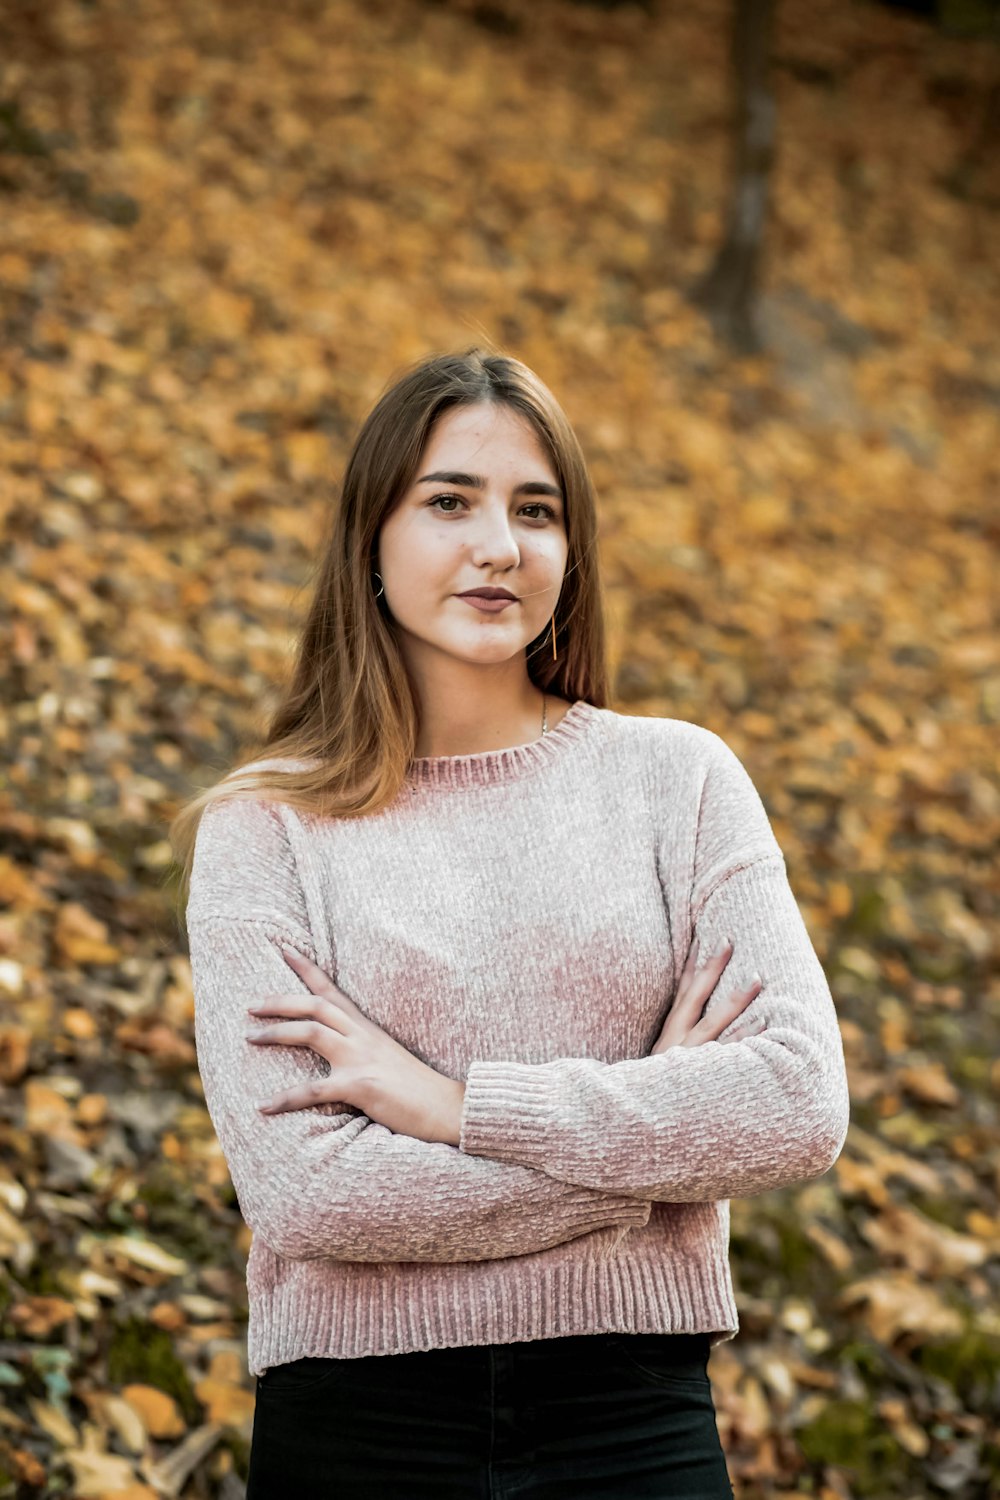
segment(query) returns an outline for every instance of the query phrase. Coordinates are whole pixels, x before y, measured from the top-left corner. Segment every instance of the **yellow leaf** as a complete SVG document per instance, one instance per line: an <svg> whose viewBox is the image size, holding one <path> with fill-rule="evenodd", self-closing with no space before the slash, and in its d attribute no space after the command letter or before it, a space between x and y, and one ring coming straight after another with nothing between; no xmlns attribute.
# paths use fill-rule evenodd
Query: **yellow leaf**
<svg viewBox="0 0 1000 1500"><path fill-rule="evenodd" d="M120 950L107 940L108 930L105 924L95 917L79 902L68 901L60 907L53 931L54 943L63 960L73 964L94 963L110 963L120 958Z"/></svg>
<svg viewBox="0 0 1000 1500"><path fill-rule="evenodd" d="M113 1392L107 1392L100 1395L96 1404L107 1422L113 1427L118 1438L129 1450L136 1454L142 1454L148 1446L147 1432L139 1412L121 1396Z"/></svg>
<svg viewBox="0 0 1000 1500"><path fill-rule="evenodd" d="M896 1439L906 1451L917 1457L925 1456L931 1444L927 1432L910 1418L905 1404L900 1398L889 1398L879 1402L877 1407L879 1414L887 1424Z"/></svg>
<svg viewBox="0 0 1000 1500"><path fill-rule="evenodd" d="M990 1248L982 1240L958 1233L911 1209L891 1203L879 1214L861 1224L862 1233L882 1254L895 1257L918 1275L925 1277L943 1276L951 1278L963 1276L969 1269L982 1265L990 1256Z"/></svg>
<svg viewBox="0 0 1000 1500"><path fill-rule="evenodd" d="M66 1450L64 1456L74 1470L75 1480L74 1495L80 1500L103 1500L107 1496L114 1496L118 1500L123 1500L130 1486L136 1484L136 1476L130 1461L122 1457L89 1449Z"/></svg>
<svg viewBox="0 0 1000 1500"><path fill-rule="evenodd" d="M68 1135L72 1130L72 1105L61 1093L38 1079L29 1079L23 1089L25 1127L32 1133Z"/></svg>
<svg viewBox="0 0 1000 1500"><path fill-rule="evenodd" d="M835 1163L835 1170L840 1188L846 1193L857 1196L866 1196L873 1205L881 1206L889 1201L889 1195L881 1172L872 1164L859 1162L846 1155L842 1154Z"/></svg>
<svg viewBox="0 0 1000 1500"><path fill-rule="evenodd" d="M107 1116L107 1097L100 1093L86 1093L77 1101L76 1114L77 1122L82 1125L94 1125L103 1123Z"/></svg>
<svg viewBox="0 0 1000 1500"><path fill-rule="evenodd" d="M73 1447L79 1444L79 1435L73 1423L63 1411L51 1404L29 1395L28 1404L37 1423L61 1447Z"/></svg>
<svg viewBox="0 0 1000 1500"><path fill-rule="evenodd" d="M29 1060L31 1036L29 1028L15 1023L0 1024L0 1084L17 1084L27 1070Z"/></svg>
<svg viewBox="0 0 1000 1500"><path fill-rule="evenodd" d="M16 1328L28 1338L48 1339L54 1330L74 1317L76 1311L73 1303L56 1296L35 1295L25 1298L11 1307L5 1315Z"/></svg>
<svg viewBox="0 0 1000 1500"><path fill-rule="evenodd" d="M211 1356L209 1367L209 1374L211 1378L225 1381L235 1384L241 1383L244 1373L244 1365L242 1357L233 1349L221 1349Z"/></svg>
<svg viewBox="0 0 1000 1500"><path fill-rule="evenodd" d="M914 1276L885 1274L862 1279L846 1288L841 1295L838 1305L849 1309L863 1304L867 1323L873 1335L880 1343L891 1343L900 1333L915 1334L921 1342L927 1338L958 1336L962 1330L962 1318L958 1311L948 1306L933 1289L920 1283Z"/></svg>
<svg viewBox="0 0 1000 1500"><path fill-rule="evenodd" d="M328 474L331 463L330 441L321 431L301 430L289 433L285 438L284 445L292 478L297 481Z"/></svg>
<svg viewBox="0 0 1000 1500"><path fill-rule="evenodd" d="M34 1241L32 1235L4 1205L0 1203L0 1260L8 1260L17 1268L24 1268L30 1264L34 1251Z"/></svg>
<svg viewBox="0 0 1000 1500"><path fill-rule="evenodd" d="M255 1401L253 1392L230 1381L217 1379L209 1376L197 1381L194 1392L206 1408L208 1420L228 1426L242 1427L253 1416Z"/></svg>
<svg viewBox="0 0 1000 1500"><path fill-rule="evenodd" d="M850 1268L853 1258L850 1247L838 1236L824 1226L816 1222L806 1222L803 1227L806 1235L819 1249L834 1270L843 1273Z"/></svg>
<svg viewBox="0 0 1000 1500"><path fill-rule="evenodd" d="M171 1276L182 1275L187 1269L187 1262L165 1250L154 1242L122 1235L110 1237L104 1242L107 1249L116 1252L138 1266Z"/></svg>
<svg viewBox="0 0 1000 1500"><path fill-rule="evenodd" d="M121 1392L122 1398L136 1411L146 1431L154 1438L168 1438L184 1435L186 1425L175 1400L169 1394L149 1385L136 1383L125 1386Z"/></svg>
<svg viewBox="0 0 1000 1500"><path fill-rule="evenodd" d="M901 1069L897 1076L899 1084L916 1098L926 1103L954 1107L960 1102L960 1095L941 1062L930 1062Z"/></svg>
<svg viewBox="0 0 1000 1500"><path fill-rule="evenodd" d="M775 536L786 530L790 522L791 514L788 500L784 496L768 493L761 493L749 497L739 510L738 519L746 530L754 536L765 538Z"/></svg>
<svg viewBox="0 0 1000 1500"><path fill-rule="evenodd" d="M68 1007L63 1014L63 1026L66 1034L78 1040L89 1040L97 1036L97 1024L90 1012L81 1007Z"/></svg>

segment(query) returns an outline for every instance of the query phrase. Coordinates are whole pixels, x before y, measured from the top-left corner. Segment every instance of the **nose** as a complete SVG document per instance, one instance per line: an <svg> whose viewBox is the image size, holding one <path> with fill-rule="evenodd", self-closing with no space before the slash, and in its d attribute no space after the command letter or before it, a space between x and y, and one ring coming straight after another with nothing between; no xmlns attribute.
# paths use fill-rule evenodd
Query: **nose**
<svg viewBox="0 0 1000 1500"><path fill-rule="evenodd" d="M519 548L512 529L505 502L492 506L482 506L478 510L472 547L473 561L478 565L490 564L494 567L516 566L519 561Z"/></svg>

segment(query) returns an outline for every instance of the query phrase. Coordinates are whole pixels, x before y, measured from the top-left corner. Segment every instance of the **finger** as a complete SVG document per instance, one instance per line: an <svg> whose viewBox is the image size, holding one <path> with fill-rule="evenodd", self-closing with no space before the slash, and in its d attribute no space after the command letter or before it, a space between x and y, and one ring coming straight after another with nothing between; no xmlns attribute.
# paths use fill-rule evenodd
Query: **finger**
<svg viewBox="0 0 1000 1500"><path fill-rule="evenodd" d="M291 1011L299 1012L314 1005L319 997L309 996L303 996L299 993L292 994L286 993L272 993L264 997L255 1004L247 1007L248 1011L255 1014L266 1014L287 1013Z"/></svg>
<svg viewBox="0 0 1000 1500"><path fill-rule="evenodd" d="M283 945L281 950L289 965L296 970L313 993L317 994L361 1018L363 1013L352 1000L339 989L325 971L308 958Z"/></svg>
<svg viewBox="0 0 1000 1500"><path fill-rule="evenodd" d="M757 975L745 989L735 991L711 1017L705 1016L697 1024L690 1033L696 1044L701 1041L717 1039L720 1033L748 1009L764 986Z"/></svg>
<svg viewBox="0 0 1000 1500"><path fill-rule="evenodd" d="M344 1013L324 997L311 994L305 996L297 994L271 995L256 1005L246 1007L248 1014L256 1016L270 1016L291 1017L300 1019L313 1018L334 1031L343 1034L345 1029Z"/></svg>
<svg viewBox="0 0 1000 1500"><path fill-rule="evenodd" d="M723 1044L733 1041L741 1041L762 1033L767 1029L767 1023L761 1019L756 1022L748 1025L735 1028L728 1036L718 1038Z"/></svg>
<svg viewBox="0 0 1000 1500"><path fill-rule="evenodd" d="M281 1045L309 1047L332 1062L337 1057L337 1049L342 1039L332 1028L314 1020L304 1021L287 1021L278 1026L272 1026L246 1034L246 1040L255 1045Z"/></svg>
<svg viewBox="0 0 1000 1500"><path fill-rule="evenodd" d="M286 961L300 976L313 992L332 998L332 993L335 989L333 982L323 969L308 957L285 945L281 945L282 954Z"/></svg>
<svg viewBox="0 0 1000 1500"><path fill-rule="evenodd" d="M733 953L733 944L728 940L719 951L711 956L704 967L689 977L682 978L675 1003L684 1006L687 1011L699 1014L706 1001L713 992L723 971Z"/></svg>
<svg viewBox="0 0 1000 1500"><path fill-rule="evenodd" d="M338 1089L336 1083L331 1081L331 1077L325 1077L281 1092L266 1100L257 1101L256 1107L261 1113L273 1114L313 1107L319 1104L330 1102L343 1102L343 1088Z"/></svg>

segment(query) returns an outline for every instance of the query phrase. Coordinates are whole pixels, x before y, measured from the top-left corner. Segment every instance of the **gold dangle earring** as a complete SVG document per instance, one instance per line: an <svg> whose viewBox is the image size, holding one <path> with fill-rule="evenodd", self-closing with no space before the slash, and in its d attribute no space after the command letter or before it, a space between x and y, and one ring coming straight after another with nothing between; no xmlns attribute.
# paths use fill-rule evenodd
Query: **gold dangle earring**
<svg viewBox="0 0 1000 1500"><path fill-rule="evenodd" d="M555 618L554 613L551 618L552 638L553 659L557 661L556 638Z"/></svg>

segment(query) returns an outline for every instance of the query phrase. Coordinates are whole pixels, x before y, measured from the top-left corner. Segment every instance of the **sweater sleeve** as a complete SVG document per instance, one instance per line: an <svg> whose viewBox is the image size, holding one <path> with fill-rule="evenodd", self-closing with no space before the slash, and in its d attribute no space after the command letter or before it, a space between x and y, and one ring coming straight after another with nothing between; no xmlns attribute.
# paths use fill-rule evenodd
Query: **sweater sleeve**
<svg viewBox="0 0 1000 1500"><path fill-rule="evenodd" d="M244 1035L254 1024L246 1008L269 994L309 990L281 956L282 941L317 961L301 887L282 822L273 807L257 799L228 800L207 809L198 831L187 920L194 995L197 1054L207 1107L224 1154L243 1218L277 1254L292 1259L327 1257L355 1261L471 1261L532 1253L607 1227L647 1223L652 1205L620 1190L609 1193L562 1182L531 1167L475 1159L444 1143L429 1143L387 1129L344 1102L333 1102L267 1116L255 1108L255 1101L327 1073L330 1065L309 1047L254 1047Z"/></svg>
<svg viewBox="0 0 1000 1500"><path fill-rule="evenodd" d="M468 1071L459 1150L511 1163L542 1167L560 1180L659 1201L704 1201L744 1197L823 1175L839 1156L848 1130L849 1096L843 1047L831 991L787 878L785 862L753 782L737 757L719 737L710 734L709 763L699 805L688 936L697 935L705 957L731 939L735 951L703 1013L709 1015L758 971L764 987L732 1028L763 1018L765 1031L727 1044L722 1039L610 1064L590 1058L561 1058L542 1064L476 1060Z"/></svg>

